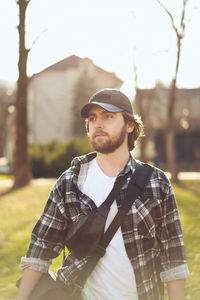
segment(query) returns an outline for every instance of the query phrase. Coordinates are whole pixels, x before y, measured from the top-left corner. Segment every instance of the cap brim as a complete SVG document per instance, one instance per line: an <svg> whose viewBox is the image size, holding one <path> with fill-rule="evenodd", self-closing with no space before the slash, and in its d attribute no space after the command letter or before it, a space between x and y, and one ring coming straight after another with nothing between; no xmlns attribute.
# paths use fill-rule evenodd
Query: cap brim
<svg viewBox="0 0 200 300"><path fill-rule="evenodd" d="M120 108L111 104L105 103L96 102L92 102L87 104L81 109L81 115L83 118L87 118L91 109L94 105L97 105L101 107L107 111L110 112L121 112L124 110Z"/></svg>

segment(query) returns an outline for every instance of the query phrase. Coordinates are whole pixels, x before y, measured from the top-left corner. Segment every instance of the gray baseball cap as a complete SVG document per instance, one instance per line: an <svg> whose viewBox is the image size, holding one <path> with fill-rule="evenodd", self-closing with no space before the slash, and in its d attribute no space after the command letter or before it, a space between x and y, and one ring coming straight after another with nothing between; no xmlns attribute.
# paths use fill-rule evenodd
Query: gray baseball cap
<svg viewBox="0 0 200 300"><path fill-rule="evenodd" d="M120 112L125 111L132 115L133 115L133 111L131 103L128 97L118 89L110 88L106 88L99 91L92 95L87 104L82 107L81 111L81 115L83 118L87 118L92 107L95 105L101 106L104 109L110 112Z"/></svg>

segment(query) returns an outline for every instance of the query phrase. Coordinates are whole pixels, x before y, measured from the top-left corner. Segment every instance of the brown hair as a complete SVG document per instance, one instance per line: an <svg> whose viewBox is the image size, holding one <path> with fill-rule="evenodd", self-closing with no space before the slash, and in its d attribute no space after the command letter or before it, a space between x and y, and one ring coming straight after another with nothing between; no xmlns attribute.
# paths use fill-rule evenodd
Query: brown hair
<svg viewBox="0 0 200 300"><path fill-rule="evenodd" d="M123 110L122 115L126 124L128 123L132 123L134 124L134 128L132 132L128 134L128 147L129 151L133 150L134 149L136 145L136 141L141 137L144 136L144 128L143 123L140 116L136 115L129 114L128 112L124 111ZM88 119L85 119L85 126L88 134L89 128L89 124Z"/></svg>
<svg viewBox="0 0 200 300"><path fill-rule="evenodd" d="M140 116L136 115L132 115L128 113L125 111L122 112L122 113L124 120L126 124L128 123L132 123L134 124L134 128L132 132L128 134L128 147L129 151L133 150L134 149L136 145L136 141L141 137L144 136L144 126Z"/></svg>

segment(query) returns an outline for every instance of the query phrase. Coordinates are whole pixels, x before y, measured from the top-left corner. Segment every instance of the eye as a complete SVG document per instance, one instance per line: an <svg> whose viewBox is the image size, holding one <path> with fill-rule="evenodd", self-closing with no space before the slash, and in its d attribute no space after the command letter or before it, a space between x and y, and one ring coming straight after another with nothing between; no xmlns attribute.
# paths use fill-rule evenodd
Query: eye
<svg viewBox="0 0 200 300"><path fill-rule="evenodd" d="M94 122L96 118L94 117L96 116L92 116L92 115L88 117L88 121L90 122Z"/></svg>
<svg viewBox="0 0 200 300"><path fill-rule="evenodd" d="M113 117L113 115L109 113L106 113L104 116L105 119L109 119Z"/></svg>

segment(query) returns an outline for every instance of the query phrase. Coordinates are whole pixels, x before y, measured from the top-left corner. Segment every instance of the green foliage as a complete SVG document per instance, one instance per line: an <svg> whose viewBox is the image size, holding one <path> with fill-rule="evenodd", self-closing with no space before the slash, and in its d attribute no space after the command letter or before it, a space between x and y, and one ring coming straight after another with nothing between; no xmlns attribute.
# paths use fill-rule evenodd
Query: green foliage
<svg viewBox="0 0 200 300"><path fill-rule="evenodd" d="M76 137L70 139L65 142L61 142L57 140L55 140L46 144L34 145L30 147L31 165L32 172L34 178L41 177L57 177L61 175L70 165L73 158L77 156L82 155L93 150L90 145L87 136L83 137Z"/></svg>

